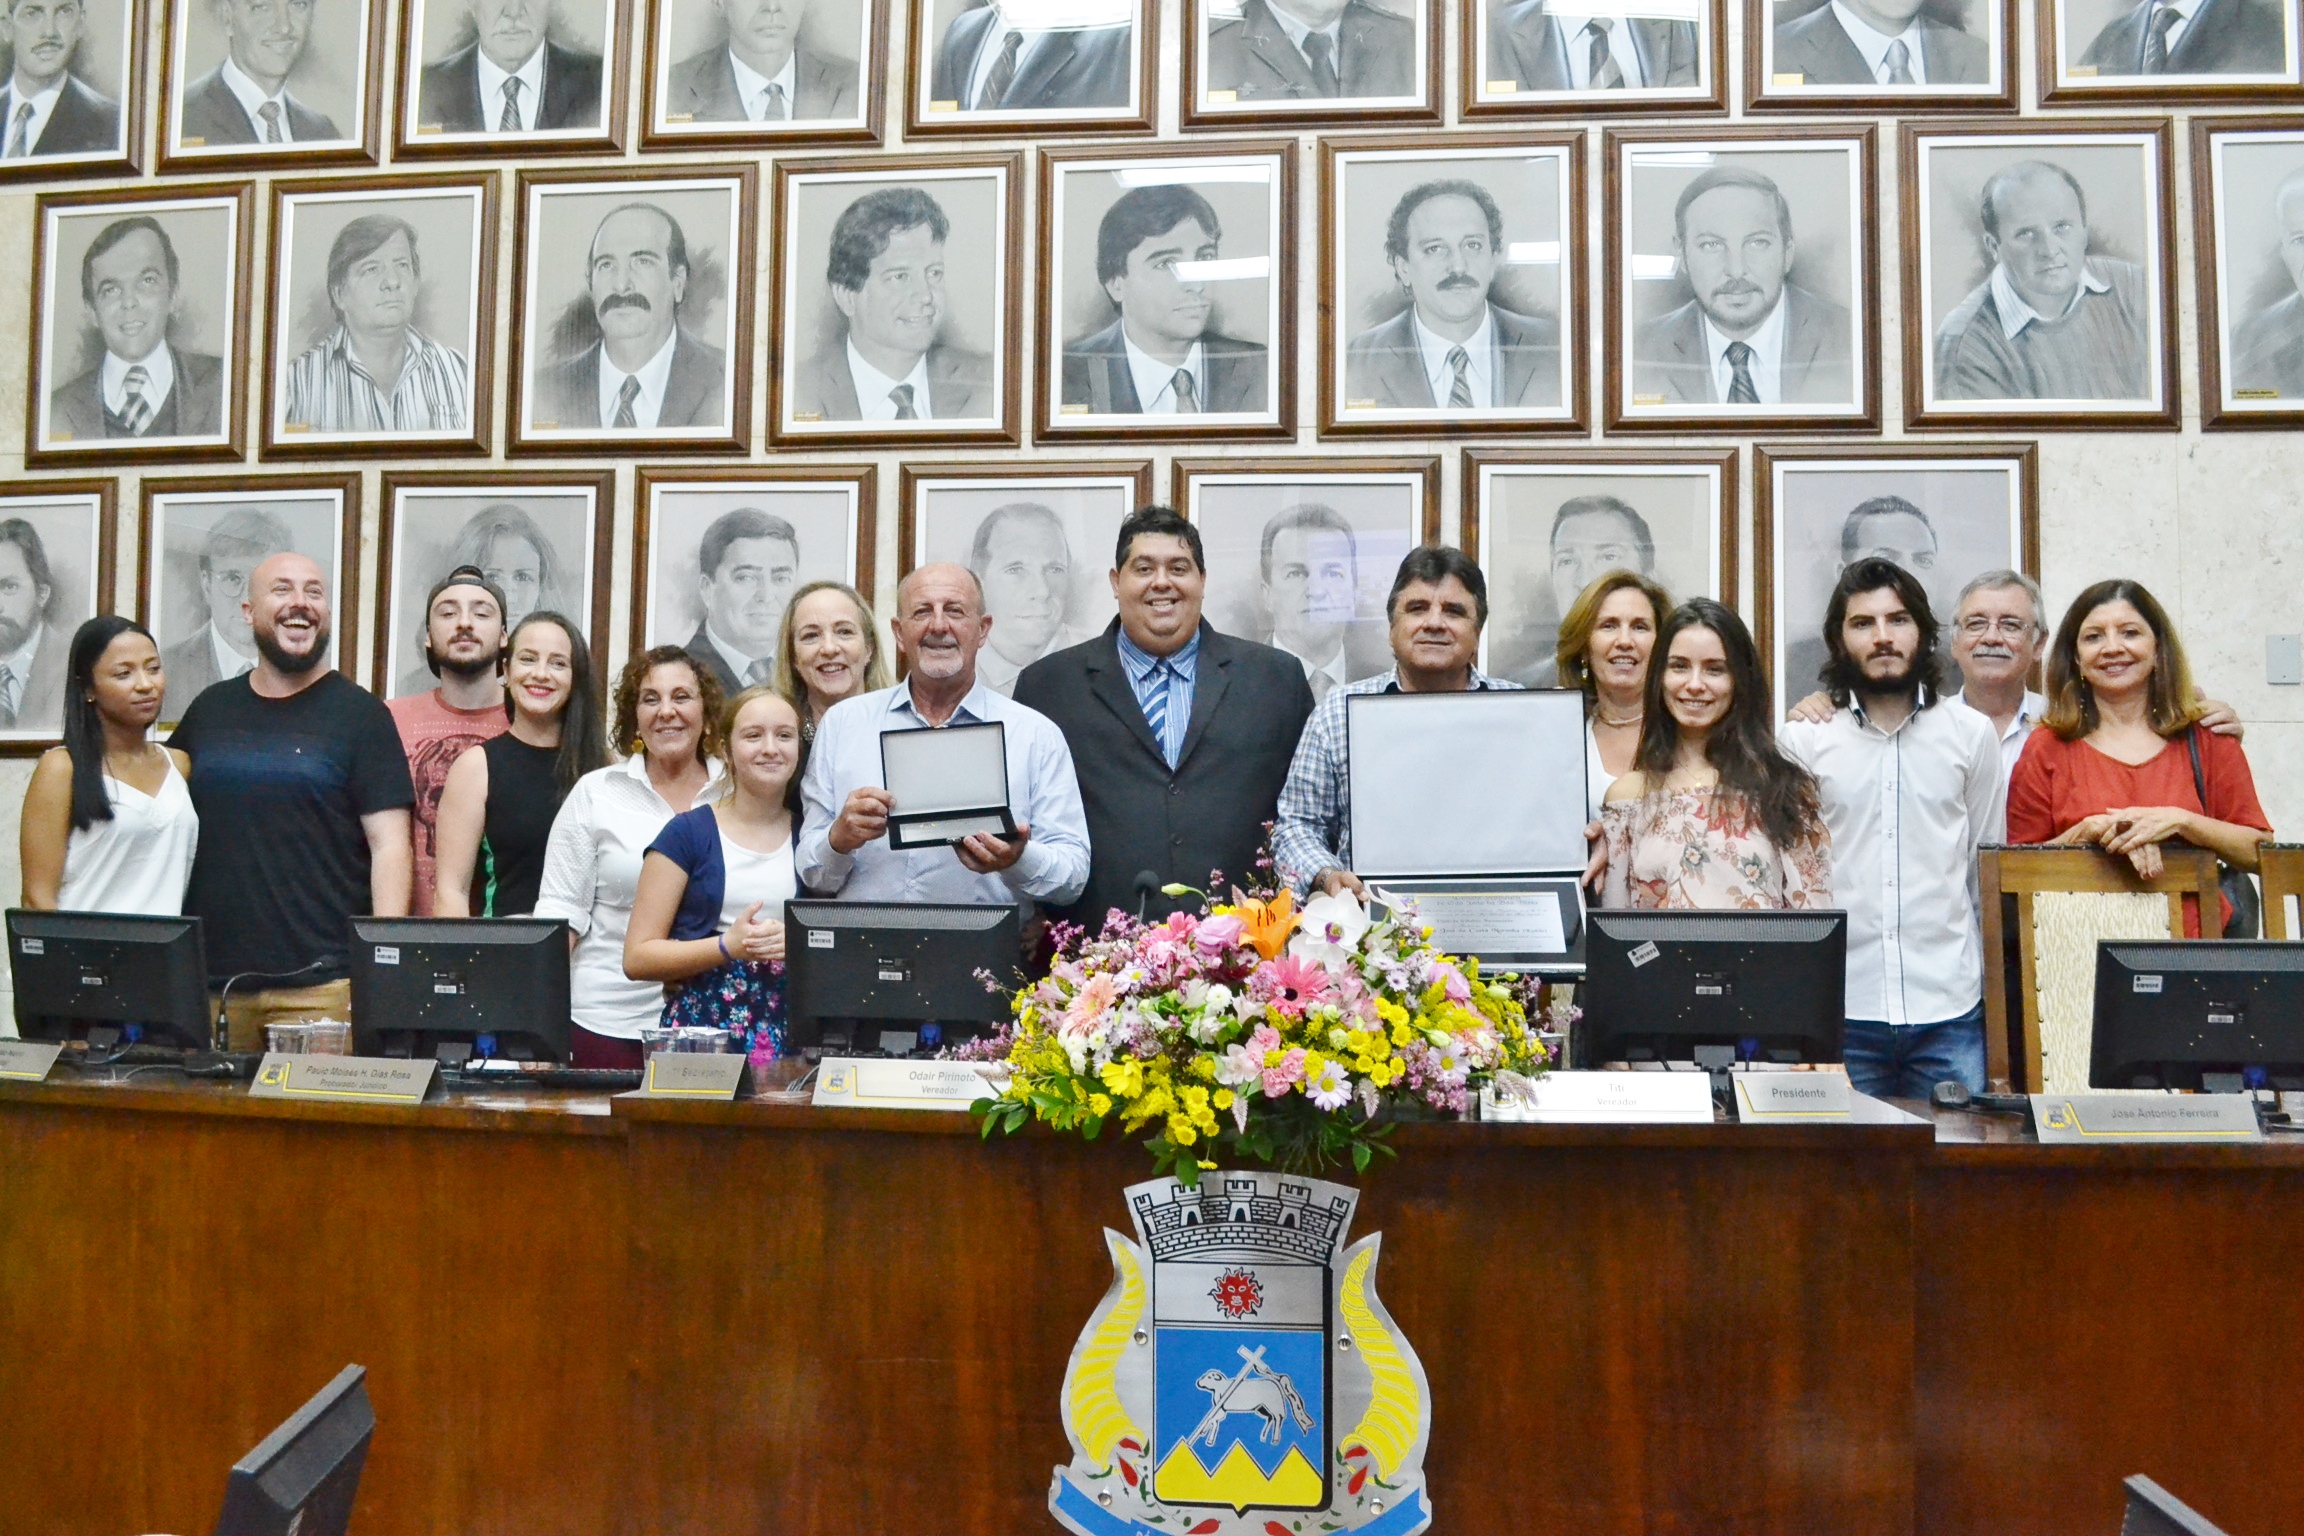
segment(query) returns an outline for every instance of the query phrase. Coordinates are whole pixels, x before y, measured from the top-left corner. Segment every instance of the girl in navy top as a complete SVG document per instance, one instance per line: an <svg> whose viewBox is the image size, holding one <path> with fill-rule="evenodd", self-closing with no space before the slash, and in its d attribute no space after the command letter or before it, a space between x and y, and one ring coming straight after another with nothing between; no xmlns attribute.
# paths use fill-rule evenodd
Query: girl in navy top
<svg viewBox="0 0 2304 1536"><path fill-rule="evenodd" d="M674 817L647 850L625 943L625 971L633 979L665 983L664 1025L712 1027L740 1032L746 1052L759 1061L784 1053L784 902L797 894L793 850L801 759L800 721L793 705L768 686L748 688L730 701L723 716L731 788L723 798Z"/></svg>

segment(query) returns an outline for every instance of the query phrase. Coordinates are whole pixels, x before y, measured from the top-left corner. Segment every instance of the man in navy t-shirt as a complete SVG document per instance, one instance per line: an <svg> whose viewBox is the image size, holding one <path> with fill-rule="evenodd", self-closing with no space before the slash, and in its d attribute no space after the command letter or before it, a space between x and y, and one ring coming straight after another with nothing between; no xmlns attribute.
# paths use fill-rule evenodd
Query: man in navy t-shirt
<svg viewBox="0 0 2304 1536"><path fill-rule="evenodd" d="M251 673L209 686L189 707L169 742L192 757L191 793L202 824L185 910L202 918L211 988L228 991L230 1048L260 1051L266 1024L350 1018L349 920L356 915L406 916L412 885L411 779L393 719L383 703L327 666L332 612L325 575L309 557L284 552L265 559L252 574L244 603L260 658Z"/></svg>

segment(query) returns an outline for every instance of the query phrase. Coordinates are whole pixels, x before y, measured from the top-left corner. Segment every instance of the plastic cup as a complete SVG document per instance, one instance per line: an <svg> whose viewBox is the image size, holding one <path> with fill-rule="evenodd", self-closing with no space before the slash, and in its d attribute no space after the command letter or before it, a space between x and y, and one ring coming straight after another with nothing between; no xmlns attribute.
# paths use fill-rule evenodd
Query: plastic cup
<svg viewBox="0 0 2304 1536"><path fill-rule="evenodd" d="M271 1052L286 1054L309 1054L311 1047L311 1025L303 1023L286 1023L266 1026L267 1046Z"/></svg>
<svg viewBox="0 0 2304 1536"><path fill-rule="evenodd" d="M640 1038L645 1056L679 1049L678 1039L682 1031L676 1027L643 1026L640 1031Z"/></svg>
<svg viewBox="0 0 2304 1536"><path fill-rule="evenodd" d="M309 1054L350 1055L351 1024L340 1021L318 1021L305 1026L308 1033L306 1049Z"/></svg>

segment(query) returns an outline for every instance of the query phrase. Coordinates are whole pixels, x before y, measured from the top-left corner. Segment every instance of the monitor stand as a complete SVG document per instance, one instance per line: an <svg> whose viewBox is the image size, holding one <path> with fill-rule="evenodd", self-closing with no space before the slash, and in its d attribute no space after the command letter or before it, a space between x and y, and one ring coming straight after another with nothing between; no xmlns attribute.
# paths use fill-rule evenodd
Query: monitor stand
<svg viewBox="0 0 2304 1536"><path fill-rule="evenodd" d="M1734 1105L1730 1071L1738 1057L1737 1047L1724 1045L1698 1045L1693 1048L1694 1065L1709 1073L1715 1102L1723 1112L1733 1115Z"/></svg>

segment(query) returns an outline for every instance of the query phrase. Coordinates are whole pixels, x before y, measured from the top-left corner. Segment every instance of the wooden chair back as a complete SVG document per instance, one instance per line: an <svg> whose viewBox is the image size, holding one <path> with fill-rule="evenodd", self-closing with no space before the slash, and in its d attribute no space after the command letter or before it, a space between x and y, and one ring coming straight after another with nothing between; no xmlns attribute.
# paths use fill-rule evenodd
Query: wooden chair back
<svg viewBox="0 0 2304 1536"><path fill-rule="evenodd" d="M2263 932L2266 939L2287 940L2304 936L2292 931L2288 916L2287 903L2292 896L2304 899L2304 845L2267 843L2260 846L2259 876L2262 890Z"/></svg>

